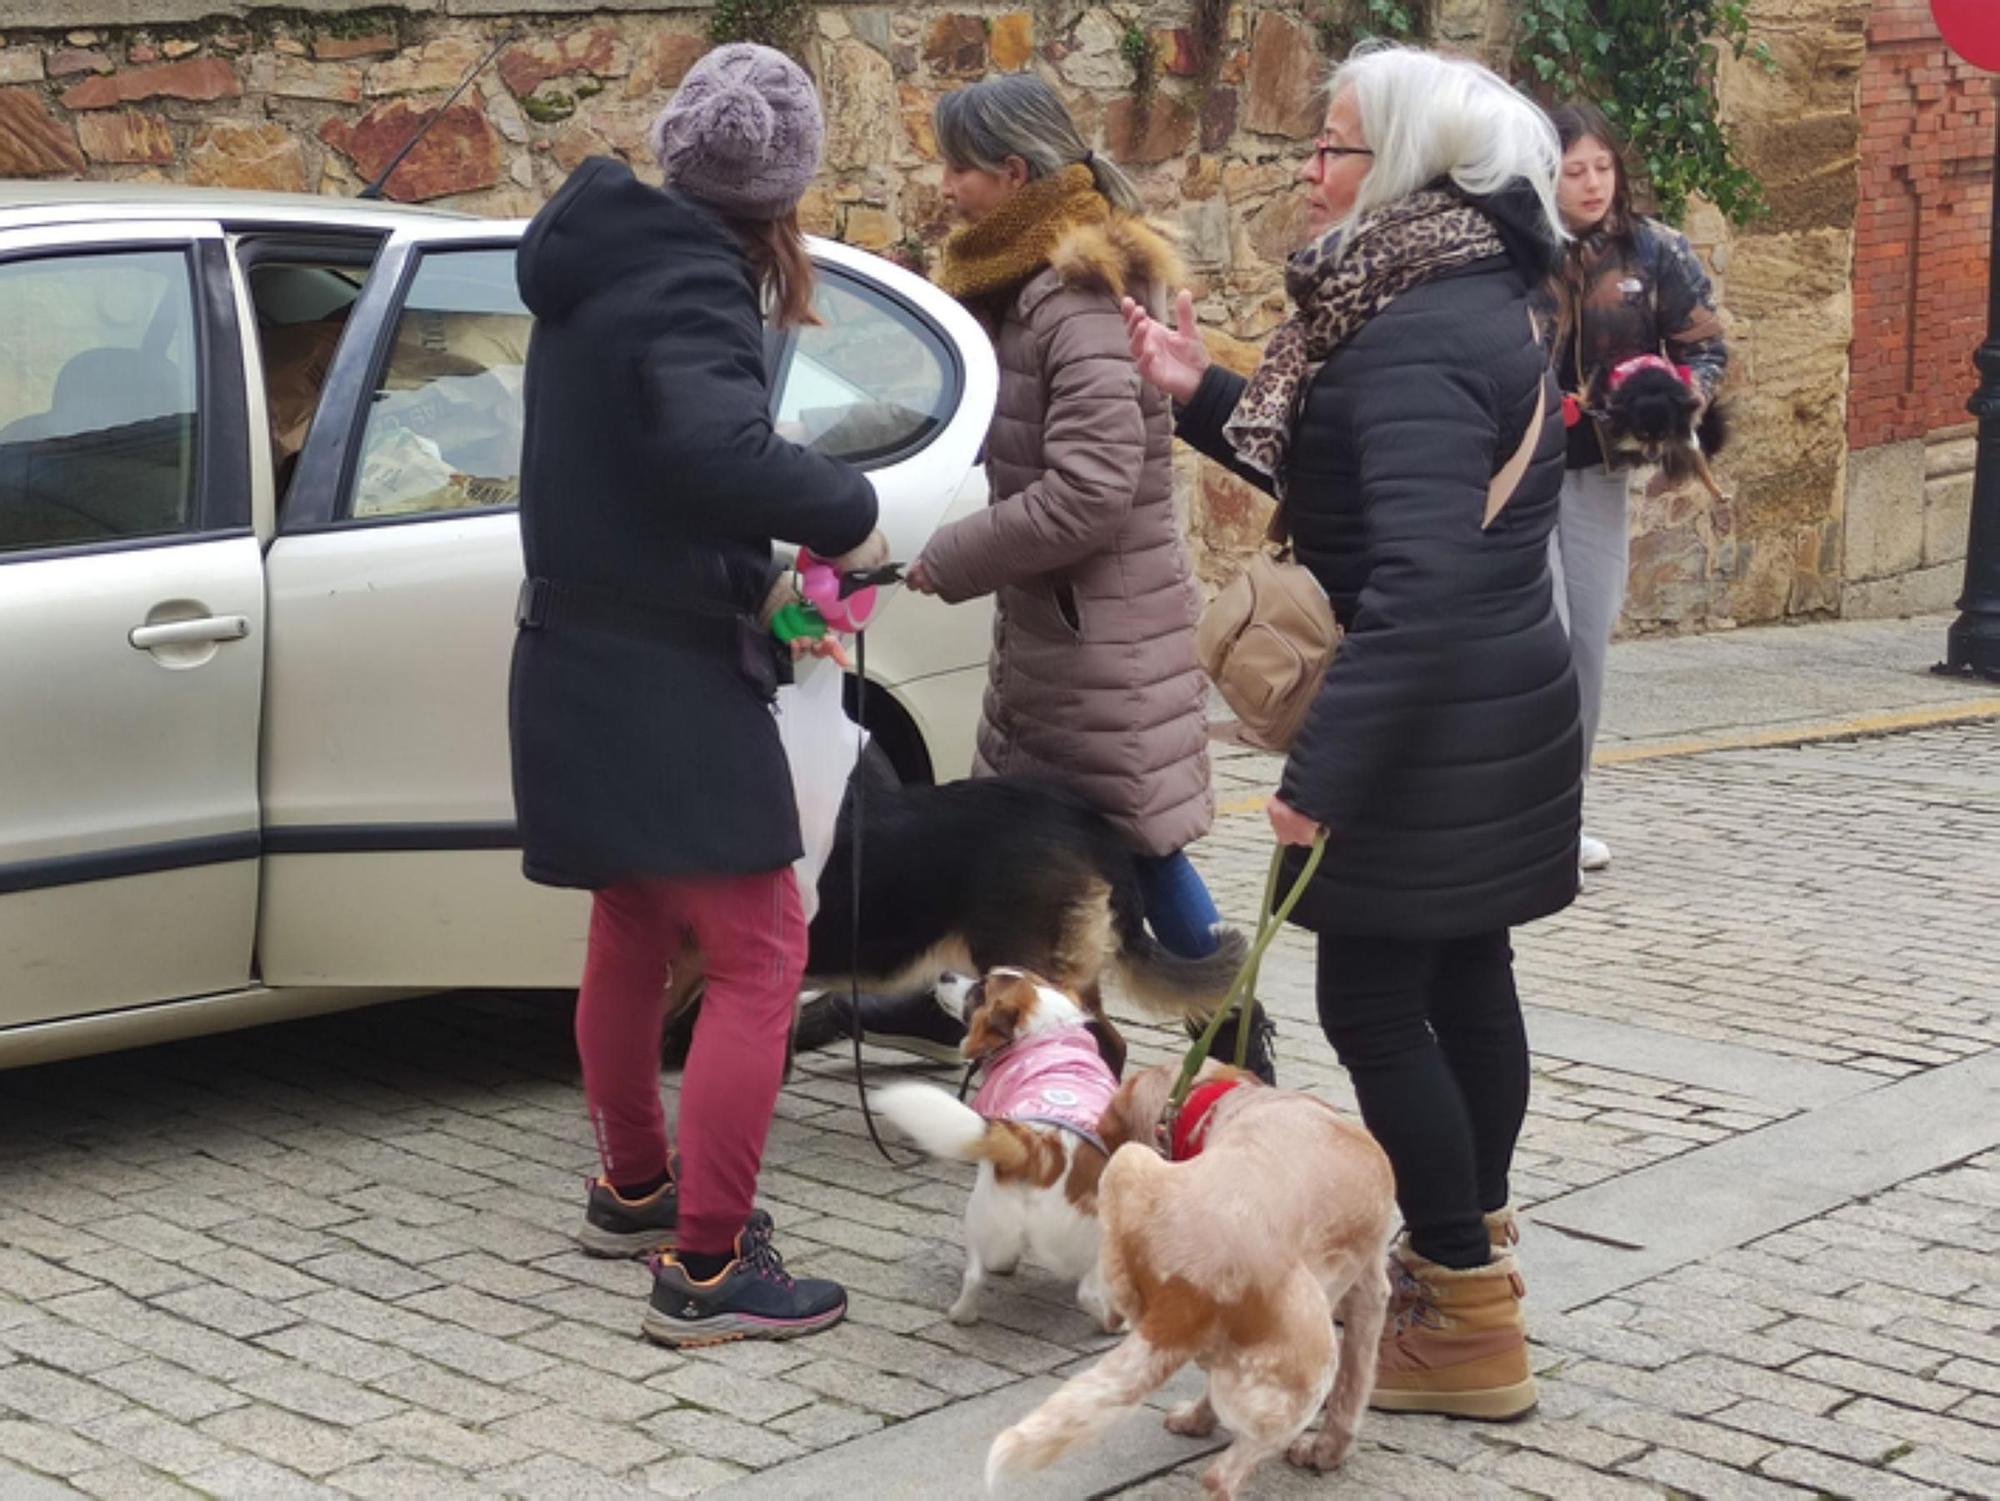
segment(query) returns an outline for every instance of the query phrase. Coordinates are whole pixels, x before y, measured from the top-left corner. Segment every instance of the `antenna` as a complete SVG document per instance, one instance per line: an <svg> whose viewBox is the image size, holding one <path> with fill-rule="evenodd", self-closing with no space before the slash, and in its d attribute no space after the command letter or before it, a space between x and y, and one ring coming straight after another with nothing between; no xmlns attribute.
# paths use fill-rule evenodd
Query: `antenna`
<svg viewBox="0 0 2000 1501"><path fill-rule="evenodd" d="M483 58L470 69L451 93L425 120L395 153L377 176L359 191L358 198L364 200L381 199L387 182L408 155L479 74L483 72L505 48L518 40L519 31L510 31L501 37Z"/></svg>

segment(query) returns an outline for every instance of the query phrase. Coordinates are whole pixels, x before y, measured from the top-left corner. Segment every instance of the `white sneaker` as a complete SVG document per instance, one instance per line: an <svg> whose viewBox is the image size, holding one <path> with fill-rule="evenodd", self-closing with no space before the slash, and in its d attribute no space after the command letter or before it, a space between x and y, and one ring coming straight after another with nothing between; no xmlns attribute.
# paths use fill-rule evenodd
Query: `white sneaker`
<svg viewBox="0 0 2000 1501"><path fill-rule="evenodd" d="M1584 832L1580 837L1579 850L1579 868L1584 871L1596 871L1606 869L1611 862L1611 853L1607 843Z"/></svg>

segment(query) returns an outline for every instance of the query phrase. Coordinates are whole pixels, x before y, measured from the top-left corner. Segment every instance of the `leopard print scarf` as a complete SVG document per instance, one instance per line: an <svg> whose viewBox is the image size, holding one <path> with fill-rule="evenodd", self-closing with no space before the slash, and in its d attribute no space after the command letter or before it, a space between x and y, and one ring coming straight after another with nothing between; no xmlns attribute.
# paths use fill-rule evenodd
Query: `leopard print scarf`
<svg viewBox="0 0 2000 1501"><path fill-rule="evenodd" d="M1243 462L1272 477L1282 501L1286 483L1285 456L1301 402L1323 362L1401 293L1450 269L1506 252L1489 218L1450 193L1431 188L1361 217L1347 237L1345 254L1334 257L1340 238L1330 231L1294 254L1287 264L1286 286L1297 310L1271 337L1259 362L1223 433Z"/></svg>

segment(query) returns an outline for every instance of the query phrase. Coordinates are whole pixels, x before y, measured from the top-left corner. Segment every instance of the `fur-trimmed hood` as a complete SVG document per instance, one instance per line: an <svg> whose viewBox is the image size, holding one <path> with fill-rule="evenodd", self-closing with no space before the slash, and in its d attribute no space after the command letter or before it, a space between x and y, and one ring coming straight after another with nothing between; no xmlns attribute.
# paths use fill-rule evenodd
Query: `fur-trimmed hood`
<svg viewBox="0 0 2000 1501"><path fill-rule="evenodd" d="M1186 269L1167 232L1139 215L1114 209L1105 221L1072 226L1057 243L1048 263L1064 285L1077 288L1104 288L1114 296L1137 295L1150 288L1170 291L1184 283Z"/></svg>

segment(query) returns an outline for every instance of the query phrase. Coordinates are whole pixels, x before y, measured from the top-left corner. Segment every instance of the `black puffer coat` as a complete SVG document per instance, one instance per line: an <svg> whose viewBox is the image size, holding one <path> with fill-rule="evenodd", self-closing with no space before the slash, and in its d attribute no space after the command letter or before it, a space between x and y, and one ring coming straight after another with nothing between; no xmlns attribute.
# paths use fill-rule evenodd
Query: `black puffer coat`
<svg viewBox="0 0 2000 1501"><path fill-rule="evenodd" d="M1294 919L1317 931L1422 938L1462 937L1524 923L1566 907L1576 892L1582 765L1577 693L1566 634L1555 611L1546 553L1564 467L1561 421L1545 420L1535 459L1493 526L1480 529L1490 479L1521 443L1535 402L1549 397L1545 357L1532 332L1527 303L1554 250L1535 234L1526 191L1480 202L1501 229L1511 251L1418 286L1395 299L1324 364L1307 394L1287 454L1291 522L1298 554L1327 590L1347 635L1287 764L1279 795L1333 831L1326 856ZM1180 415L1179 435L1213 458L1233 460L1221 428L1241 396L1242 379L1213 365Z"/></svg>
<svg viewBox="0 0 2000 1501"><path fill-rule="evenodd" d="M774 650L753 622L771 577L774 538L836 556L862 543L877 519L874 490L858 470L775 437L771 426L758 286L735 236L711 211L683 195L649 188L608 158L582 164L531 224L517 258L520 292L537 319L527 360L520 516L527 576L596 608L567 621L559 603L545 625L517 633L510 710L516 805L527 876L545 884L597 888L631 877L748 874L785 867L801 850L791 777L767 696L743 662Z"/></svg>

